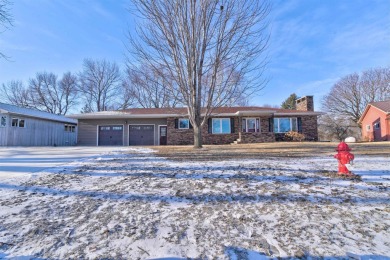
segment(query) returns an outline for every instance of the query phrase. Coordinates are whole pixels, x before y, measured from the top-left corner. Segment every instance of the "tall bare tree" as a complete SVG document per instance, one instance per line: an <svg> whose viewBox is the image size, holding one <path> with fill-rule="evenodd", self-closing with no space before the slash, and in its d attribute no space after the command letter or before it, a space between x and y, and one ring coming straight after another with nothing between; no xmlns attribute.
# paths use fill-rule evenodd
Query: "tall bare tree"
<svg viewBox="0 0 390 260"><path fill-rule="evenodd" d="M83 71L79 74L80 84L79 89L81 96L85 103L83 110L83 112L103 111L114 105L118 101L116 100L121 93L121 74L118 65L105 60L99 60L85 59L83 63Z"/></svg>
<svg viewBox="0 0 390 260"><path fill-rule="evenodd" d="M63 114L67 114L70 109L75 107L78 103L78 77L70 72L66 72L58 83L60 91L59 102L59 110L61 110Z"/></svg>
<svg viewBox="0 0 390 260"><path fill-rule="evenodd" d="M35 78L30 79L29 84L29 102L31 107L34 107L40 110L45 111L56 114L64 115L76 104L77 86L77 77L68 72L64 74L63 78L59 81L57 81L57 74L44 72L42 73L37 73Z"/></svg>
<svg viewBox="0 0 390 260"><path fill-rule="evenodd" d="M336 115L342 115L346 117L351 118L353 122L357 123L363 112L367 104L371 102L380 101L390 99L390 68L375 68L377 69L372 69L362 72L360 76L358 73L350 74L340 79L331 89L330 93L323 98L322 105L325 110Z"/></svg>
<svg viewBox="0 0 390 260"><path fill-rule="evenodd" d="M147 65L149 64L143 64L135 67L133 66L127 68L126 75L124 82L125 90L128 95L134 98L136 105L147 108L175 107L180 102L176 96L176 91L171 91L177 88L173 87L174 81L169 77L169 73L162 68L156 69Z"/></svg>
<svg viewBox="0 0 390 260"><path fill-rule="evenodd" d="M11 81L6 84L2 84L2 86L1 97L6 101L4 102L23 107L31 107L30 101L30 97L28 89L24 86L22 81Z"/></svg>
<svg viewBox="0 0 390 260"><path fill-rule="evenodd" d="M267 45L268 37L266 30L266 19L269 13L270 7L268 1L251 0L212 1L208 0L180 0L172 1L158 0L154 1L144 0L132 0L143 22L137 28L138 40L130 34L129 61L137 64L146 62L156 69L160 67L166 68L170 75L174 79L179 92L179 96L188 109L189 118L194 129L194 147L202 147L202 139L201 128L205 123L214 108L220 106L237 94L237 84L231 84L235 81L242 83L240 91L249 95L258 91L263 88L265 82L262 75L266 62L262 55ZM202 110L202 100L206 100L204 109ZM237 78L237 72L239 81L232 78ZM130 59L135 56L135 60Z"/></svg>
<svg viewBox="0 0 390 260"><path fill-rule="evenodd" d="M0 0L0 33L12 26L13 19L10 13L10 8L11 2L7 0ZM7 58L7 56L1 52L0 53L0 58Z"/></svg>

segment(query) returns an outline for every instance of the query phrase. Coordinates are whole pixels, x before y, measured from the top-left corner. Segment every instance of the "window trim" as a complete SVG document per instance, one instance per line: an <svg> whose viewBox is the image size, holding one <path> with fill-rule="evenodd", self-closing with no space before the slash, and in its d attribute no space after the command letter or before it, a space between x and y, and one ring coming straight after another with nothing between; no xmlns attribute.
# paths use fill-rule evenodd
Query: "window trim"
<svg viewBox="0 0 390 260"><path fill-rule="evenodd" d="M249 118L243 118L243 121L245 121L245 128L241 127L242 131L248 133L260 132L260 126L261 122L260 118L251 117ZM249 130L248 123L249 120L254 120L255 122L255 127L254 132L247 131Z"/></svg>
<svg viewBox="0 0 390 260"><path fill-rule="evenodd" d="M231 118L212 118L211 125L212 123L212 134L231 134ZM225 119L229 120L229 125L228 123L229 129L229 131L227 132L223 132L223 128L222 125L223 127L222 121ZM216 120L220 121L220 126L221 132L215 132L214 129L214 120Z"/></svg>
<svg viewBox="0 0 390 260"><path fill-rule="evenodd" d="M290 131L299 132L298 131L298 118L296 117L274 117L274 129L274 133L278 133L278 134L282 133L286 133ZM290 123L290 130L286 132L280 132L280 119L289 119ZM293 119L295 119L295 131L293 129ZM275 122L277 119L277 123ZM277 128L276 130L275 128L276 126Z"/></svg>
<svg viewBox="0 0 390 260"><path fill-rule="evenodd" d="M178 121L178 129L189 129L190 128L189 125L190 127L190 122L188 118L179 118ZM186 120L187 122L187 127L181 127L180 123L182 120Z"/></svg>
<svg viewBox="0 0 390 260"><path fill-rule="evenodd" d="M11 122L11 127L22 128L26 128L26 120L21 118L12 117ZM16 125L13 125L13 121L16 120ZM22 121L23 122L23 126L20 126L20 122Z"/></svg>

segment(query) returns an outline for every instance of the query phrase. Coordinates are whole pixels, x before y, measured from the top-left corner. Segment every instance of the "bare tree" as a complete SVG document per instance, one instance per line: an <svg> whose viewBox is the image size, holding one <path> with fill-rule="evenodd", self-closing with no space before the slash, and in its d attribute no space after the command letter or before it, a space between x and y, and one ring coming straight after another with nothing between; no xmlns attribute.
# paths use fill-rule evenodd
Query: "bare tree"
<svg viewBox="0 0 390 260"><path fill-rule="evenodd" d="M2 84L2 98L6 101L4 102L23 107L31 107L30 101L30 97L28 89L24 86L22 81L11 81L6 84Z"/></svg>
<svg viewBox="0 0 390 260"><path fill-rule="evenodd" d="M156 69L147 65L149 64L144 64L134 67L128 67L126 73L126 77L124 81L125 90L128 96L133 98L136 105L146 108L174 107L180 102L176 96L176 92L171 90L177 89L173 86L174 82L169 76L169 73L162 68Z"/></svg>
<svg viewBox="0 0 390 260"><path fill-rule="evenodd" d="M69 110L72 107L77 103L75 101L77 93L77 78L69 72L65 73L61 81L57 82L57 75L50 73L44 72L42 73L37 73L35 78L30 79L29 84L29 101L30 107L34 107L40 110L56 114L65 115Z"/></svg>
<svg viewBox="0 0 390 260"><path fill-rule="evenodd" d="M83 108L83 112L103 111L110 107L112 107L117 100L116 100L121 94L121 76L118 65L105 60L99 60L85 59L83 63L83 71L79 75L80 83L79 90L82 98L85 102L85 107Z"/></svg>
<svg viewBox="0 0 390 260"><path fill-rule="evenodd" d="M11 2L7 0L0 0L0 33L7 29L11 26L13 21L12 17L10 13L10 8ZM0 58L6 58L8 57L1 52L0 53Z"/></svg>
<svg viewBox="0 0 390 260"><path fill-rule="evenodd" d="M346 137L351 136L359 137L361 136L358 125L350 119L344 117L331 114L328 114L320 116L319 121L319 135L322 140L335 141L340 141L345 139Z"/></svg>
<svg viewBox="0 0 390 260"><path fill-rule="evenodd" d="M78 104L78 77L70 72L68 72L64 74L62 78L58 83L60 91L59 102L59 110L60 110L62 114L67 114L70 109L74 107Z"/></svg>
<svg viewBox="0 0 390 260"><path fill-rule="evenodd" d="M351 118L356 123L357 123L363 112L367 104L371 102L386 100L390 98L390 68L378 68L364 71L361 75L354 73L341 78L332 88L329 94L325 96L322 103L324 110L325 110L336 115L343 115L344 117Z"/></svg>
<svg viewBox="0 0 390 260"><path fill-rule="evenodd" d="M137 29L140 41L129 35L131 46L128 59L135 64L146 62L155 68L164 67L175 81L179 91L178 96L188 109L189 118L194 130L194 147L202 147L202 140L201 127L206 123L209 116L215 107L222 106L238 92L238 85L233 82L240 83L240 91L248 95L255 93L264 87L265 81L262 74L266 63L262 55L265 50L268 40L266 19L269 13L270 7L267 1L250 0L213 1L207 0L182 0L172 1L158 0L154 1L144 0L132 0L143 22ZM203 112L202 110L202 100L206 100ZM137 60L131 60L130 56L134 56ZM207 81L207 85L203 84Z"/></svg>

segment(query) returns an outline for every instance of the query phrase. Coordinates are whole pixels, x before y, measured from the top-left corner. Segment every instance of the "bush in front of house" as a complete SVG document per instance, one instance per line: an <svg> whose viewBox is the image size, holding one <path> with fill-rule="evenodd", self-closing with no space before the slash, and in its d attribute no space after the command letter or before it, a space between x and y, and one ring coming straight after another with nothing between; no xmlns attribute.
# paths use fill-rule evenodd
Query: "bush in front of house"
<svg viewBox="0 0 390 260"><path fill-rule="evenodd" d="M285 141L297 141L301 142L305 140L305 136L304 134L293 131L290 131L286 133L284 137L285 137Z"/></svg>

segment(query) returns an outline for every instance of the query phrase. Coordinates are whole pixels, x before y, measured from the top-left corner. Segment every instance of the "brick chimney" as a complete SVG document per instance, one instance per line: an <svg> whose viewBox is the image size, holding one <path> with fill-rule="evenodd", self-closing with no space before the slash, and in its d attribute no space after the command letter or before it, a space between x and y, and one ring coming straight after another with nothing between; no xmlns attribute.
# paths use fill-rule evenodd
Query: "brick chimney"
<svg viewBox="0 0 390 260"><path fill-rule="evenodd" d="M314 107L313 96L305 96L296 100L296 110L305 111L314 111Z"/></svg>

